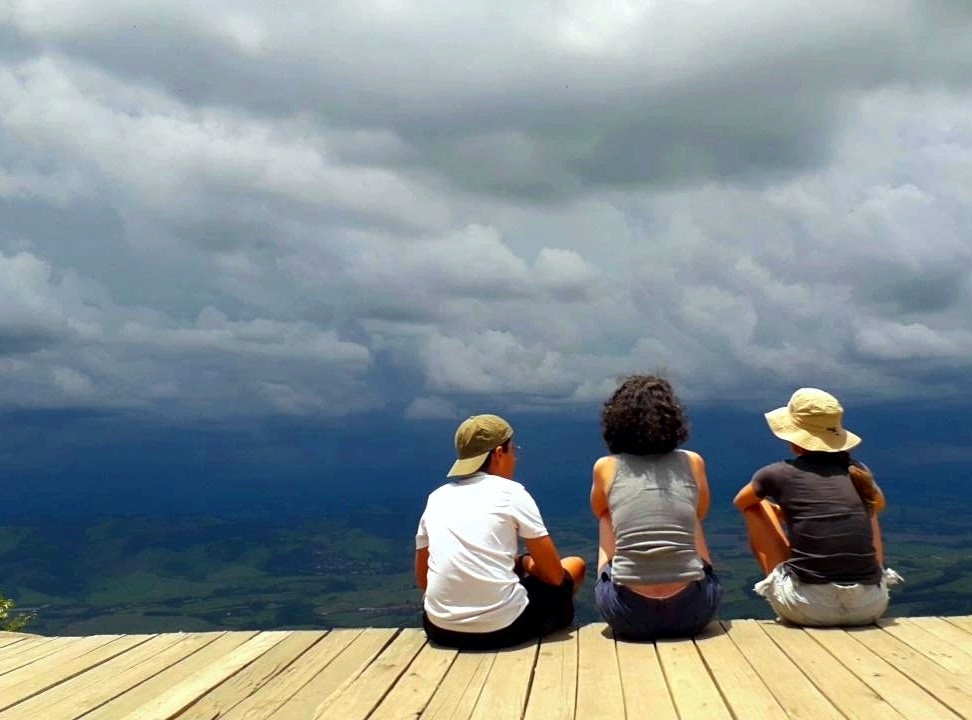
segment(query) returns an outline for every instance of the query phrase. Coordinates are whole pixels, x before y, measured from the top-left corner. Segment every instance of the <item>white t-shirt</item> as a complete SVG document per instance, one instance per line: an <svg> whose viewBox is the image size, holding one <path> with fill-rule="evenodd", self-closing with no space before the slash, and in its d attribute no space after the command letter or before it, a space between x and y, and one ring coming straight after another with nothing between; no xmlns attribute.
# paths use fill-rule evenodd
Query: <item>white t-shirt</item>
<svg viewBox="0 0 972 720"><path fill-rule="evenodd" d="M509 626L528 605L528 596L513 568L519 538L534 539L548 535L535 501L521 483L485 473L477 473L469 477L448 483L430 494L416 534L416 549L429 548L428 583L424 598L424 608L430 620L438 627L448 630L477 633L499 630Z"/></svg>

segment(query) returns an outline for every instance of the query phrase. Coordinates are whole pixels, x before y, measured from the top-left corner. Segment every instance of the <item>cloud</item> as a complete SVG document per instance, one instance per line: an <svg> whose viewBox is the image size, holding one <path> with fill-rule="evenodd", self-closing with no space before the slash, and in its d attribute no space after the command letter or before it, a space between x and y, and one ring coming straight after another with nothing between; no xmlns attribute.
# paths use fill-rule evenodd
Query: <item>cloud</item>
<svg viewBox="0 0 972 720"><path fill-rule="evenodd" d="M262 319L234 321L215 308L205 307L191 325L145 307L117 305L104 288L68 273L60 273L32 254L23 252L11 256L0 254L0 375L5 381L0 392L0 407L99 407L153 409L185 414L229 417L264 412L330 415L373 407L377 401L360 380L372 362L370 351L364 346L341 339L334 330L321 330L306 323Z"/></svg>
<svg viewBox="0 0 972 720"><path fill-rule="evenodd" d="M487 396L529 410L561 410L599 403L621 373L663 369L694 404L783 397L797 385L820 384L862 401L961 394L955 383L971 370L972 243L972 9L948 0L814 6L795 0L727 4L694 1L575 3L348 3L165 2L14 0L0 12L0 407L94 407L191 418L271 414L314 418L401 407L408 419L447 417Z"/></svg>
<svg viewBox="0 0 972 720"><path fill-rule="evenodd" d="M453 419L457 417L457 409L454 403L441 397L429 396L421 396L413 399L405 409L405 418L416 420L443 419Z"/></svg>
<svg viewBox="0 0 972 720"><path fill-rule="evenodd" d="M845 96L890 82L968 84L970 13L955 2L831 3L822 8L794 0L738 4L690 2L539 3L527 8L517 3L399 3L370 6L340 2L323 7L301 0L275 4L212 2L202 8L186 1L138 5L110 0L88 0L70 5L22 0L8 9L7 25L22 39L136 82L147 77L174 98L195 107L234 107L279 118L314 115L323 126L391 133L400 140L380 161L435 172L472 191L563 198L591 186L683 182L709 178L742 178L766 172L790 172L823 163L830 152L831 128L840 120Z"/></svg>

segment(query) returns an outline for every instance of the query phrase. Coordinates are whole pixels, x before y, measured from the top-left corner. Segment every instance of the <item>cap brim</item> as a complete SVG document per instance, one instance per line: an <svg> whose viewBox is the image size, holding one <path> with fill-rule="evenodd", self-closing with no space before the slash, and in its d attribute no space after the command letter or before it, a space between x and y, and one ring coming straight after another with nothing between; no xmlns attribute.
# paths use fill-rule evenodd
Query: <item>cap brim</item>
<svg viewBox="0 0 972 720"><path fill-rule="evenodd" d="M456 460L447 474L447 477L464 477L473 474L479 470L489 455L491 450L474 457Z"/></svg>
<svg viewBox="0 0 972 720"><path fill-rule="evenodd" d="M838 434L816 434L798 426L794 423L788 407L782 407L764 414L769 429L779 438L790 442L808 451L836 452L847 451L859 445L862 441L860 437L842 428Z"/></svg>

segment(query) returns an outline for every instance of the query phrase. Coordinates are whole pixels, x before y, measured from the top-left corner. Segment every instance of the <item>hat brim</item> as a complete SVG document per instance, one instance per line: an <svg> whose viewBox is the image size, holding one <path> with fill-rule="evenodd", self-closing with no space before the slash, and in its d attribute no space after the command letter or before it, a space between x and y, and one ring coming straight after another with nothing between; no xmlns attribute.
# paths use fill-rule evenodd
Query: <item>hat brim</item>
<svg viewBox="0 0 972 720"><path fill-rule="evenodd" d="M480 469L492 450L473 457L456 460L447 474L447 477L465 477L473 474Z"/></svg>
<svg viewBox="0 0 972 720"><path fill-rule="evenodd" d="M835 433L821 431L817 432L798 426L794 421L788 407L782 407L764 414L770 430L779 438L790 442L808 451L836 452L847 451L859 445L863 441L860 437L842 427Z"/></svg>

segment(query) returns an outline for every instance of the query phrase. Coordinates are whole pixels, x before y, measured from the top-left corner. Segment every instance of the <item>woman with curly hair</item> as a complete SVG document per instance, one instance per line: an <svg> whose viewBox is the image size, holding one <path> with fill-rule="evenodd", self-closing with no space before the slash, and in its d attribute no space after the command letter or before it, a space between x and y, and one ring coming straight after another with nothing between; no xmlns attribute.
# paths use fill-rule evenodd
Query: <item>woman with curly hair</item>
<svg viewBox="0 0 972 720"><path fill-rule="evenodd" d="M658 376L638 375L626 378L603 406L601 417L602 436L610 453L594 463L591 507L599 522L598 579L595 586L595 603L603 619L610 625L616 638L636 640L693 636L702 631L715 615L722 597L721 583L714 572L701 524L711 503L703 459L696 453L677 448L689 438L684 412L668 381Z"/></svg>

